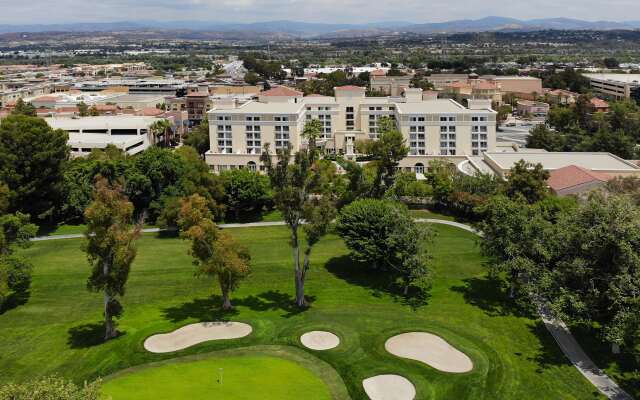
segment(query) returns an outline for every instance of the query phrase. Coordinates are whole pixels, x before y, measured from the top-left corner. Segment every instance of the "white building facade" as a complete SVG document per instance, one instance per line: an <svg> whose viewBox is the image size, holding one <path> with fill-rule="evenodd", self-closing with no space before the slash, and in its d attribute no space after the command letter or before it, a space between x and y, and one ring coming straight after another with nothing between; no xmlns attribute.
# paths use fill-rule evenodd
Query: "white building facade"
<svg viewBox="0 0 640 400"><path fill-rule="evenodd" d="M301 134L307 122L316 118L323 124L323 137L320 144L328 151L354 160L356 156L356 141L377 138L379 134L379 122L381 117L389 117L396 121L397 128L403 135L410 150L409 154L400 164L400 168L421 172L434 157L455 160L496 150L496 112L490 108L490 102L473 100L468 108L452 100L423 99L422 89L406 89L403 97L365 97L365 88L348 86L335 88L335 96L306 96L291 90L287 92L279 88L261 94L259 101L252 101L236 106L218 106L208 113L211 149L206 155L206 161L215 172L236 168L256 169L260 164L259 160L264 144L269 143L272 152L290 145L295 152L306 144Z"/></svg>

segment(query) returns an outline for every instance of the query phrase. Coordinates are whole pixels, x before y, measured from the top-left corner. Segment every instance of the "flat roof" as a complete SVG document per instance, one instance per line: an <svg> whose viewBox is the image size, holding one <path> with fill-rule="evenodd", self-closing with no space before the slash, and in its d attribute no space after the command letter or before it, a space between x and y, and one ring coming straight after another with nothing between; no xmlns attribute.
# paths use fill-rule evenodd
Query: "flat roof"
<svg viewBox="0 0 640 400"><path fill-rule="evenodd" d="M109 144L118 145L125 147L136 144L144 140L144 135L130 136L124 136L116 135L116 136L105 134L75 133L70 133L69 136L68 144L73 147L87 147L102 146L106 147Z"/></svg>
<svg viewBox="0 0 640 400"><path fill-rule="evenodd" d="M640 74L625 74L603 73L593 74L582 74L586 77L590 79L600 80L607 81L614 81L624 83L636 83L640 84Z"/></svg>
<svg viewBox="0 0 640 400"><path fill-rule="evenodd" d="M503 170L508 170L512 168L514 164L521 160L534 164L541 163L545 170L556 170L570 165L574 165L595 171L640 171L640 167L628 161L622 159L610 153L598 152L566 152L526 153L486 152L485 157L494 162Z"/></svg>
<svg viewBox="0 0 640 400"><path fill-rule="evenodd" d="M304 107L304 103L295 103L281 102L265 103L253 101L250 101L237 108L227 109L213 109L208 113L223 114L297 114Z"/></svg>
<svg viewBox="0 0 640 400"><path fill-rule="evenodd" d="M54 129L70 130L93 129L129 129L146 128L160 119L153 117L142 116L122 115L116 116L102 116L92 117L70 118L59 117L47 118L44 120Z"/></svg>
<svg viewBox="0 0 640 400"><path fill-rule="evenodd" d="M490 111L485 109L479 110L472 110L468 109L451 99L439 99L435 100L424 100L420 102L395 103L399 113L402 114L443 114L474 113L479 113L488 112Z"/></svg>

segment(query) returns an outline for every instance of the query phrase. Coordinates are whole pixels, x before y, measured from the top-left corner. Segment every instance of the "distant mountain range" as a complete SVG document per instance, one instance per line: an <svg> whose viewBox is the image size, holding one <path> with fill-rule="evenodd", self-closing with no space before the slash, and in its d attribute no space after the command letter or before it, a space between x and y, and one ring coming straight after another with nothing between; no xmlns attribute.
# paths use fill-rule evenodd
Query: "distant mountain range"
<svg viewBox="0 0 640 400"><path fill-rule="evenodd" d="M625 30L640 29L640 21L617 22L613 21L588 21L564 18L559 18L524 20L493 16L475 20L456 20L444 22L419 24L400 21L381 22L361 24L334 24L301 22L288 20L247 23L230 23L199 21L142 21L136 22L124 21L120 22L23 25L0 24L0 33L82 32L142 31L159 29L170 30L185 30L227 33L229 32L281 34L296 37L312 37L361 36L403 32L423 34L469 32L560 30Z"/></svg>

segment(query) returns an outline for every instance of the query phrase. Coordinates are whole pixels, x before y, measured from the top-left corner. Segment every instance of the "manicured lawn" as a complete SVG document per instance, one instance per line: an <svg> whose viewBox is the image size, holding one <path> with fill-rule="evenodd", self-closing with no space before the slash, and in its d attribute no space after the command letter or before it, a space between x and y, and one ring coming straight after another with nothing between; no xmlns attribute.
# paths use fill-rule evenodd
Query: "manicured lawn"
<svg viewBox="0 0 640 400"><path fill-rule="evenodd" d="M262 355L260 351L254 351L258 354L234 355L228 354L196 360L184 360L127 371L104 384L103 391L105 398L140 400L179 399L205 400L212 399L239 400L248 398L247 394L255 394L250 398L260 398L266 400L293 400L300 399L300 394L304 393L305 398L321 400L332 400L331 392L321 379L308 369L292 360L268 355Z"/></svg>
<svg viewBox="0 0 640 400"><path fill-rule="evenodd" d="M54 373L81 381L108 375L127 368L179 357L253 346L294 346L331 366L341 377L352 399L366 399L361 380L378 374L393 373L405 376L415 384L419 399L599 399L595 390L564 357L540 321L513 313L505 304L504 291L500 284L487 279L475 238L472 234L447 226L433 226L438 235L432 246L433 287L425 305L408 304L393 293L387 280L362 270L358 264L351 261L341 240L331 235L321 241L314 250L307 288L312 307L303 313L292 306L293 278L287 231L284 227L234 229L230 231L251 250L253 273L234 295L235 311L224 314L218 310L218 288L209 280L195 278L186 243L177 239L145 235L141 240L123 303L126 312L120 322L121 336L107 343L101 343L101 294L87 292L85 287L89 269L78 239L39 243L24 252L36 264L29 302L0 316L0 383ZM415 330L436 333L468 355L474 361L474 371L464 374L442 373L417 362L397 358L384 351L384 342L395 334ZM204 343L174 354L156 355L143 350L143 340L152 334L170 331L193 322L223 319L250 323L254 329L250 336L236 340ZM341 337L341 346L326 352L306 352L299 342L299 336L308 330L330 330ZM295 384L297 378L293 376L288 384Z"/></svg>
<svg viewBox="0 0 640 400"><path fill-rule="evenodd" d="M438 219L443 220L454 221L455 219L454 217L435 212L430 210L424 209L412 209L408 211L414 218L429 219Z"/></svg>

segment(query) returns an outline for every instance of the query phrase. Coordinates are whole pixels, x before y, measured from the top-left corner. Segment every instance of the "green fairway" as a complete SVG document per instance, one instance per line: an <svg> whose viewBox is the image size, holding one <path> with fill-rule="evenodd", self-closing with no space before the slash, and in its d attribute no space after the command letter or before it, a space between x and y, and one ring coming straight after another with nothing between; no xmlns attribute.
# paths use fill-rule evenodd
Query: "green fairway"
<svg viewBox="0 0 640 400"><path fill-rule="evenodd" d="M292 361L276 357L259 355L240 356L216 357L195 361L184 361L155 366L127 373L105 383L102 390L106 398L117 400L127 400L191 399L196 400L214 399L237 400L243 399L286 400L299 399L302 392L307 399L330 400L332 395L322 380L307 369Z"/></svg>
<svg viewBox="0 0 640 400"><path fill-rule="evenodd" d="M325 363L334 374L326 374L336 387L345 387L352 399L367 399L361 384L363 379L379 374L400 374L415 384L419 399L600 399L595 390L564 357L540 320L518 314L503 306L507 301L500 283L488 280L474 235L449 226L434 226L437 236L432 246L433 287L425 305L408 304L390 291L390 283L385 279L364 271L348 257L344 244L337 236L329 235L314 248L306 291L312 307L302 313L293 306L293 271L287 231L284 227L231 229L231 233L251 250L253 272L233 296L236 311L225 313L220 312L218 287L211 280L195 278L192 260L187 254L188 243L177 239L146 235L140 240L138 256L133 265L123 304L125 312L120 322L121 337L101 344L101 294L87 292L86 285L89 269L78 239L37 243L25 252L35 266L31 296L27 303L0 315L0 384L11 380L22 381L42 375L55 373L78 381L106 376L128 368L175 358L254 346L290 346ZM450 374L439 372L419 362L394 357L385 351L384 344L389 337L406 331L425 331L437 334L469 356L475 365L473 371L463 374ZM180 352L160 355L146 352L143 347L144 338L159 332L169 332L189 323L221 319L244 322L254 327L251 335L241 339L206 342ZM311 330L328 330L340 336L341 346L326 352L307 351L299 342L300 335ZM287 384L298 384L295 375Z"/></svg>

